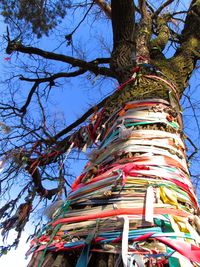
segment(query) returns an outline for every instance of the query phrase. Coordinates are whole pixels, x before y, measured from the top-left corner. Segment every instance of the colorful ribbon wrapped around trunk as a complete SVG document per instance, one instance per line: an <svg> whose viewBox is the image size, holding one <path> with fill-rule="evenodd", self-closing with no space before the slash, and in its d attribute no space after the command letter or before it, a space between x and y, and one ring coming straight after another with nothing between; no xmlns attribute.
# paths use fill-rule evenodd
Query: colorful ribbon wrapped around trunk
<svg viewBox="0 0 200 267"><path fill-rule="evenodd" d="M83 172L75 181L66 203L57 211L53 219L46 227L42 233L32 241L31 251L66 251L76 249L82 251L76 266L87 266L89 253L98 252L121 254L124 266L129 267L134 262L144 266L149 262L154 266L163 266L162 263L168 263L172 267L175 261L178 266L187 266L183 264L183 257L187 265L193 262L200 264L200 239L198 229L195 225L193 218L198 208L197 199L190 179L185 156L185 146L179 122L180 116L173 109L168 102L160 99L148 99L141 101L134 101L126 104L118 113L117 117L99 145L90 155L90 161L86 166ZM52 239L48 234L59 225L60 227Z"/></svg>

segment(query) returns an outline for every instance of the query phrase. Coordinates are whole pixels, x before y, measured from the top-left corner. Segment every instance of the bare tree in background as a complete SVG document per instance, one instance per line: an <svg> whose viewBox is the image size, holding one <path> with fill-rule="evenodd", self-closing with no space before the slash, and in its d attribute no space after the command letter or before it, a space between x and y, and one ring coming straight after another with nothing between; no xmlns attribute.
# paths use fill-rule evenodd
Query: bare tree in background
<svg viewBox="0 0 200 267"><path fill-rule="evenodd" d="M180 127L180 131L174 131L163 124L153 124L148 128L176 134L186 138L183 131L179 100L184 95L190 78L197 65L199 57L200 41L200 1L194 0L187 4L182 1L147 1L143 0L133 1L129 0L95 1L0 1L2 14L8 26L3 38L2 45L6 50L7 55L4 59L7 65L8 72L2 84L0 109L1 121L0 126L2 130L1 135L1 196L3 197L18 184L20 189L14 198L10 197L0 209L2 233L5 239L10 230L14 229L19 233L13 244L7 247L2 247L2 255L13 246L17 246L23 229L30 216L41 203L47 204L47 200L59 200L67 196L66 188L71 184L67 157L95 147L96 143L101 142L106 135L106 130L112 127L109 120L116 111L125 107L127 102L149 99L161 99L169 102L173 112L170 118L177 121ZM105 96L88 109L83 115L72 123L68 125L52 116L48 108L51 95L54 89L75 90L67 83L68 79L72 81L82 79L97 92L100 85L104 87L108 82L119 84L119 90L109 91L109 96L104 90ZM75 266L81 250L77 250L73 255L66 253L49 253L42 266ZM95 50L90 54L79 48L75 38L79 32L82 37L88 30L95 34L99 30L105 34L99 44L93 36ZM122 266L122 260L116 265L117 259L114 253L93 253L89 265L94 266ZM198 224L198 207L193 212L194 218L190 219L198 232L200 228ZM38 266L42 254L38 252L33 258L29 266ZM108 48L103 40L113 35L113 46ZM97 173L94 167L89 173L91 180ZM116 155L116 161L128 155ZM197 148L189 138L190 143L196 152ZM145 130L147 125L137 129ZM135 153L128 157L138 157ZM172 266L167 263L161 266ZM105 27L102 31L102 22ZM77 209L76 205L71 208Z"/></svg>

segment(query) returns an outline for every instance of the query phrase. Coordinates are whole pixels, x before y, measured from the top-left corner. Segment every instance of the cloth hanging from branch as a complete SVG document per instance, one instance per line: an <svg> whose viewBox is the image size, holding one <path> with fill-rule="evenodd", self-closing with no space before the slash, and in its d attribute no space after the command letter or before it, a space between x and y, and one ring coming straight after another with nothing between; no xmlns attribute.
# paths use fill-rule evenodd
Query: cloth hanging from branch
<svg viewBox="0 0 200 267"><path fill-rule="evenodd" d="M53 252L77 250L81 251L77 266L87 266L90 252L95 252L121 254L124 266L129 267L134 262L141 267L150 262L153 266L160 266L164 263L168 263L172 267L175 261L178 266L190 266L190 262L200 264L200 239L198 230L192 220L198 207L197 199L190 179L185 156L185 144L183 138L179 115L167 101L159 99L146 99L126 103L124 107L118 110L112 125L97 148L90 153L90 161L81 174L72 185L72 189L65 204L56 212L54 217L37 237L32 240L30 252L49 251ZM49 236L49 232L54 232L54 237ZM96 128L101 124L98 118ZM103 110L100 114L100 120L103 113ZM160 130L160 126L165 127Z"/></svg>

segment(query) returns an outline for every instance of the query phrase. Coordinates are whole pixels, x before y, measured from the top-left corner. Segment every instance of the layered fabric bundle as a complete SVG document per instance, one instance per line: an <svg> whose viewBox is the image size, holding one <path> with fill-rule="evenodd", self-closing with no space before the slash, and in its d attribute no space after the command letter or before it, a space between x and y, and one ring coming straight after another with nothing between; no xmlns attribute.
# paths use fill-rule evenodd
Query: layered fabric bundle
<svg viewBox="0 0 200 267"><path fill-rule="evenodd" d="M83 172L72 185L72 189L66 202L52 214L52 219L32 242L32 246L29 252L37 253L43 252L38 266L43 266L45 255L48 251L54 252L75 250L80 251L80 256L76 264L77 267L86 267L90 259L90 253L111 253L116 255L125 267L138 266L200 266L200 221L198 215L198 205L196 196L190 180L185 153L184 137L181 127L181 116L167 101L159 99L148 99L129 102L121 109L115 112L114 120L109 122L109 128L98 147L90 153L90 159Z"/></svg>

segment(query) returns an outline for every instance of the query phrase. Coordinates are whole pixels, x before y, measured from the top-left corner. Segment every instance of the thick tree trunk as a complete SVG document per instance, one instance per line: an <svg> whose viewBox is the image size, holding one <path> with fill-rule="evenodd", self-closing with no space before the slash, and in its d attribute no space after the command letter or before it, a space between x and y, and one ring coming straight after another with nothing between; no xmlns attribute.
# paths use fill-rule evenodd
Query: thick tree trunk
<svg viewBox="0 0 200 267"><path fill-rule="evenodd" d="M91 123L88 131L93 142L100 140L98 147L91 153L89 162L82 173L73 184L72 190L64 206L55 213L47 228L33 243L33 251L37 249L28 267L67 266L73 267L94 266L98 267L133 266L197 266L196 262L200 265L200 224L197 200L191 183L187 166L186 152L179 100L195 63L195 57L192 50L182 46L172 59L166 60L162 52L169 38L169 30L167 26L167 18L161 17L159 21L159 30L157 38L150 42L151 32L151 19L147 11L145 1L139 1L141 16L141 21L136 32L134 18L134 6L132 0L111 0L113 35L113 49L111 61L111 68L119 82L124 82L105 103L104 108L100 110L96 120ZM186 35L186 41L196 46L192 36ZM180 52L184 48L185 54Z"/></svg>
<svg viewBox="0 0 200 267"><path fill-rule="evenodd" d="M113 71L117 75L119 82L124 82L129 78L131 74L131 70L135 63L135 59L136 55L135 53L136 49L135 32L135 20L134 5L132 0L123 0L125 1L118 0L113 1L111 6L112 10L112 17L113 39L113 49L110 66Z"/></svg>
<svg viewBox="0 0 200 267"><path fill-rule="evenodd" d="M67 266L95 266L99 267L130 266L135 263L139 266L195 266L194 262L200 260L194 250L198 250L199 240L199 219L196 215L198 207L197 201L189 177L185 152L184 137L177 89L171 81L152 73L140 75L117 90L106 104L100 118L104 123L106 130L102 129L101 144L91 154L91 160L86 166L81 176L78 177L64 206L55 215L45 231L35 241L35 245L44 252L35 252L28 267ZM195 247L193 251L191 245Z"/></svg>

